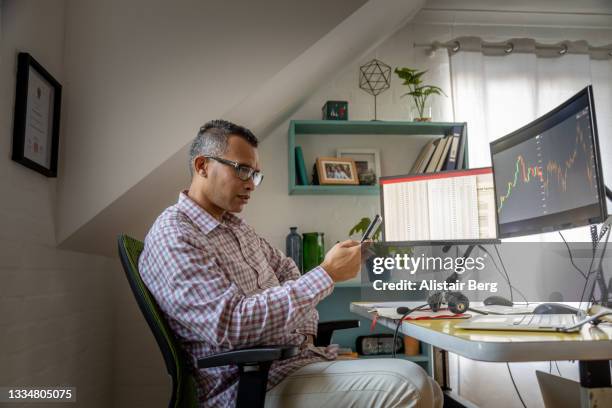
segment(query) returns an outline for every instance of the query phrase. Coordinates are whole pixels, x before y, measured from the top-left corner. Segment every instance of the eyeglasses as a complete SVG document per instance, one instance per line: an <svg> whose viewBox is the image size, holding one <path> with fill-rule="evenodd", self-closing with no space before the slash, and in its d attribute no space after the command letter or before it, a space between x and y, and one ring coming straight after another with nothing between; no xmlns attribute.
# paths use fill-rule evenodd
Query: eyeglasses
<svg viewBox="0 0 612 408"><path fill-rule="evenodd" d="M213 156L203 156L229 166L234 167L236 174L239 179L243 181L247 181L252 178L254 185L257 186L262 182L264 176L262 172L254 170L254 169L248 166L240 164L234 161L229 160Z"/></svg>

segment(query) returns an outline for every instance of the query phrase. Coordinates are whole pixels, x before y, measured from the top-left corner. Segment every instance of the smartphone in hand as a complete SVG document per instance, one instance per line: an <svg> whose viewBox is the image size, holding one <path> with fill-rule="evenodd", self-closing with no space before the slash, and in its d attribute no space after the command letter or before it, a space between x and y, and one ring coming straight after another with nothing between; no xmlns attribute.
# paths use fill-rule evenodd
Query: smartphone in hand
<svg viewBox="0 0 612 408"><path fill-rule="evenodd" d="M368 226L365 232L360 241L362 243L367 240L371 239L371 235L372 237L382 222L382 218L380 215L376 214L374 218Z"/></svg>

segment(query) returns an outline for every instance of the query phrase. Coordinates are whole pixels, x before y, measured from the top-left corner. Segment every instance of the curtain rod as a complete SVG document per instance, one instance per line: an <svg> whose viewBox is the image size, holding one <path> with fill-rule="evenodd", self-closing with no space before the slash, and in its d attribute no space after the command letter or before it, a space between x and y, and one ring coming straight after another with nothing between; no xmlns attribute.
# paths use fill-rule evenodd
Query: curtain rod
<svg viewBox="0 0 612 408"><path fill-rule="evenodd" d="M605 53L607 57L612 57L612 44L604 46L595 47L590 45L584 41L565 41L555 44L547 44L539 43L532 39L511 39L500 42L487 42L475 37L463 37L445 42L435 41L431 43L414 43L414 48L429 48L431 52L444 48L451 52L455 53L461 50L475 50L477 44L481 49L498 50L506 54L510 54L514 51L520 50L525 43L529 43L533 47L533 51L544 51L555 52L560 56L564 55L575 50L574 44L579 44L580 51L583 53L598 54L601 56Z"/></svg>

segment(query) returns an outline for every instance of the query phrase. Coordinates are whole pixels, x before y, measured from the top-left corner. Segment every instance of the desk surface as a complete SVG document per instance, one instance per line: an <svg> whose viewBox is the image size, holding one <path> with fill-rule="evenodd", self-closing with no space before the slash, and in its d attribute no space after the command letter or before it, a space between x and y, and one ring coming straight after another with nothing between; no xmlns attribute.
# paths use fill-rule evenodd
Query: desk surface
<svg viewBox="0 0 612 408"><path fill-rule="evenodd" d="M433 320L404 321L400 330L405 334L437 347L474 360L496 362L544 361L557 360L612 360L612 324L602 324L598 326L584 325L579 333L557 333L469 330L454 328L462 319L437 319ZM368 311L372 302L352 302L350 308L351 312L370 319L375 316ZM392 329L396 328L396 321L385 318L378 318L377 323ZM407 307L416 307L419 302L406 302Z"/></svg>

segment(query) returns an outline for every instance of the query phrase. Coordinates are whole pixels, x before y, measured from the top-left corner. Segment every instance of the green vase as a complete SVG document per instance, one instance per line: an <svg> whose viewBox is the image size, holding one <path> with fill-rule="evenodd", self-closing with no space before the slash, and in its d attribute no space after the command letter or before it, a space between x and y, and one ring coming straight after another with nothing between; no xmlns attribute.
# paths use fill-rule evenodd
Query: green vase
<svg viewBox="0 0 612 408"><path fill-rule="evenodd" d="M303 271L305 273L316 267L322 263L325 255L324 246L324 233L317 232L303 233L302 251L303 253Z"/></svg>

